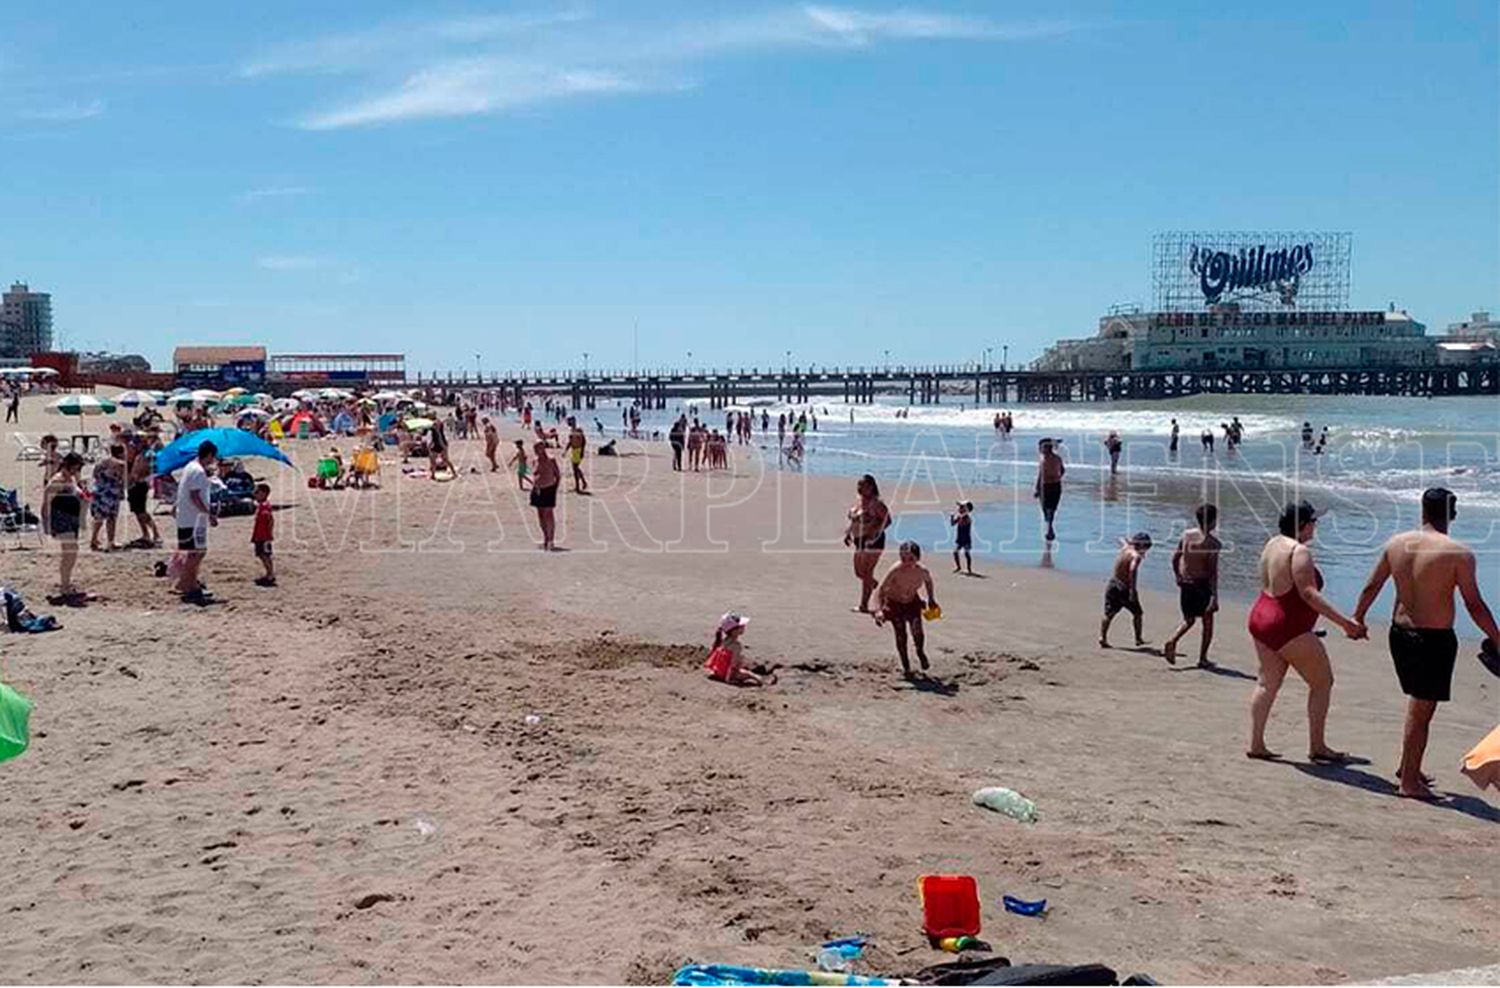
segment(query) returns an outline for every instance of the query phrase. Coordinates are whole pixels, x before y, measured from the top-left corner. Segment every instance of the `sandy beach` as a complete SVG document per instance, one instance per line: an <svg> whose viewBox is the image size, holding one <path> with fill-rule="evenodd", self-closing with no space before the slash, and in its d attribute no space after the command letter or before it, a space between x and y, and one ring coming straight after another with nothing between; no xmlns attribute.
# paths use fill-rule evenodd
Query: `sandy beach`
<svg viewBox="0 0 1500 988"><path fill-rule="evenodd" d="M947 959L922 938L915 880L924 873L974 874L984 897L984 938L1013 961L1105 964L1165 981L1334 983L1497 962L1500 930L1494 857L1500 812L1456 772L1460 755L1495 724L1500 692L1463 643L1452 702L1438 711L1427 759L1446 805L1397 800L1392 779L1405 705L1383 644L1328 639L1336 675L1329 741L1371 759L1351 769L1307 765L1303 686L1289 679L1271 723L1283 764L1244 759L1254 661L1242 602L1225 604L1214 672L1168 667L1157 655L1096 647L1101 586L1032 567L982 565L986 579L952 577L946 552L926 547L946 617L928 628L938 687L918 690L901 681L889 632L851 610L858 593L840 538L851 482L782 472L737 448L730 474L673 474L665 444L621 442L622 457L589 459L595 495L562 497L559 554L538 553L534 519L509 474L481 472L482 443L457 442L455 482L405 478L388 453L379 491L312 491L303 481L326 442L287 443L302 471L251 462L275 486L280 587L257 588L247 518L226 519L213 533L203 577L223 602L204 609L181 604L150 571L165 552L81 553L77 581L103 598L79 609L47 606L57 559L35 536L4 537L7 583L66 626L54 634L6 637L0 677L35 700L32 750L0 767L1 972L11 982L661 982L690 960L805 968L818 941L859 931L874 938L859 971L898 975ZM708 681L700 670L719 613L749 614L748 657L781 666L776 687L742 691ZM1028 827L970 805L971 791L1005 784L1037 800L1042 820ZM894 512L944 511L956 494L985 499L984 490L886 490ZM1176 598L1145 593L1147 639L1158 645L1177 623ZM35 506L40 473L5 455L0 480ZM68 426L28 397L19 429L33 436ZM1003 914L1001 894L1050 900L1045 920Z"/></svg>

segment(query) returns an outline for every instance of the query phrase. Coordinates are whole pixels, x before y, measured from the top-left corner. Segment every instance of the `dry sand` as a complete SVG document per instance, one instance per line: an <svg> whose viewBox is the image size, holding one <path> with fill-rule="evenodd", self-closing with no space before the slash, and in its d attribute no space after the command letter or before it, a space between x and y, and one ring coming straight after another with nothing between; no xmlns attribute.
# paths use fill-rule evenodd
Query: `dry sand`
<svg viewBox="0 0 1500 988"><path fill-rule="evenodd" d="M216 528L204 578L225 602L205 610L179 604L149 571L161 552L83 553L78 580L106 598L82 609L48 608L56 558L25 537L5 553L5 580L67 625L54 635L6 637L0 675L36 700L33 749L0 768L0 981L660 982L688 960L805 967L818 940L862 930L875 938L862 970L897 974L945 959L922 941L914 881L924 872L975 874L984 896L985 938L1014 961L1101 962L1173 981L1329 982L1491 963L1500 955L1495 856L1500 815L1455 772L1460 754L1495 723L1498 691L1464 646L1452 702L1438 713L1427 763L1454 801L1431 807L1391 796L1403 703L1382 645L1330 641L1338 676L1329 737L1373 762L1344 771L1306 766L1302 686L1288 682L1270 733L1289 764L1244 759L1252 655L1238 604L1223 613L1218 674L1172 669L1151 655L1095 647L1100 588L1036 568L983 565L987 580L950 577L943 553L929 552L947 618L929 629L940 691L919 692L899 681L889 633L850 611L857 589L838 538L852 483L779 474L740 454L733 477L672 475L662 444L616 460L592 459L596 497L563 496L563 553L545 555L508 475L470 474L481 445L460 441L458 481L402 480L390 461L379 492L309 492L288 469L255 465L277 483L279 589L255 588L247 518ZM749 656L782 665L780 685L760 692L709 683L699 670L717 614L733 607L750 615ZM971 790L999 783L1035 797L1043 819L1031 828L970 806ZM1175 621L1175 600L1146 594L1148 637L1158 643ZM1003 914L1001 893L1051 900L1044 921ZM38 476L5 458L0 477L34 497ZM28 399L24 431L59 426ZM913 490L894 500L897 511L935 509ZM325 444L289 444L304 469Z"/></svg>

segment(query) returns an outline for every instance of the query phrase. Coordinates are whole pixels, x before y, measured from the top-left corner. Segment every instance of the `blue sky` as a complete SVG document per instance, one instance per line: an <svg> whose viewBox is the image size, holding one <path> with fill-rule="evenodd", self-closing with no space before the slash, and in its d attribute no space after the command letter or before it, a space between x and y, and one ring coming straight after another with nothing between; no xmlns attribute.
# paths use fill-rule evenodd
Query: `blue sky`
<svg viewBox="0 0 1500 988"><path fill-rule="evenodd" d="M802 4L625 2L133 4L11 0L0 37L0 276L53 292L56 323L68 346L141 352L163 365L177 342L263 342L276 351L402 350L417 369L543 368L632 364L637 326L639 363L779 365L789 349L796 363L965 360L1008 344L1013 359L1032 356L1053 337L1086 335L1109 304L1150 300L1150 236L1169 229L1332 229L1354 233L1353 303L1376 308L1395 300L1435 329L1500 300L1497 8L1494 3L1024 3Z"/></svg>

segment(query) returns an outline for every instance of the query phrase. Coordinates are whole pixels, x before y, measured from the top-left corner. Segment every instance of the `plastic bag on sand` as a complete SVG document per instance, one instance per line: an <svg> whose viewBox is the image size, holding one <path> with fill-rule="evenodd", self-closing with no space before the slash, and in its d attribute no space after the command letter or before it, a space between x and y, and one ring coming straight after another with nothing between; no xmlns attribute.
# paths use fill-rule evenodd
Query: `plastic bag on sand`
<svg viewBox="0 0 1500 988"><path fill-rule="evenodd" d="M973 792L972 799L974 804L1003 814L1024 823L1035 823L1038 817L1036 803L1011 789L1003 787L986 787Z"/></svg>
<svg viewBox="0 0 1500 988"><path fill-rule="evenodd" d="M0 682L0 763L23 754L29 745L29 716L33 706L32 701Z"/></svg>

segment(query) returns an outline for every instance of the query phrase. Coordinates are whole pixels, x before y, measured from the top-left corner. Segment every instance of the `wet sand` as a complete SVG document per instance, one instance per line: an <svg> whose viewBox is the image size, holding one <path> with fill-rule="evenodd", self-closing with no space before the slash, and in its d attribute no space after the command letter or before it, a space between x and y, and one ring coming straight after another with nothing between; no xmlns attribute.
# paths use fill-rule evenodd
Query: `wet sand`
<svg viewBox="0 0 1500 988"><path fill-rule="evenodd" d="M985 566L987 579L954 578L947 554L928 548L946 618L928 628L938 687L919 691L900 681L889 632L851 611L858 592L839 538L850 482L777 473L737 450L733 475L673 475L664 445L620 444L632 456L589 460L597 494L562 497L561 554L538 553L534 523L507 474L476 473L483 444L457 442L458 480L403 479L390 458L378 492L308 491L301 481L326 443L288 444L305 473L253 462L277 487L279 588L256 588L247 517L215 529L204 577L223 602L204 610L178 603L150 570L164 552L82 553L77 580L105 598L79 610L46 605L56 560L31 537L5 541L6 581L67 626L57 634L6 637L0 676L36 700L33 749L0 767L1 969L10 981L654 982L689 960L806 967L818 940L862 930L875 939L860 970L896 975L946 959L922 940L915 878L928 872L975 874L984 898L984 937L1012 961L1100 962L1173 981L1330 982L1495 963L1500 933L1494 855L1500 812L1456 773L1459 756L1494 725L1500 692L1463 646L1453 702L1438 712L1427 762L1450 804L1430 807L1392 796L1403 704L1383 645L1330 641L1337 675L1329 739L1373 761L1348 770L1307 766L1301 684L1285 687L1269 733L1286 764L1244 759L1253 658L1240 605L1222 613L1217 672L1170 668L1157 656L1095 645L1102 587L1034 568ZM782 666L776 688L742 691L707 681L699 671L718 614L732 607L749 615L748 657ZM1030 828L969 805L972 789L1006 784L1037 800L1043 819ZM1175 599L1147 592L1147 638L1158 644L1176 623ZM887 492L896 512L944 509L953 491ZM1003 914L1002 893L1052 902L1044 921ZM0 477L34 503L38 474L6 458ZM23 431L59 426L28 398Z"/></svg>

